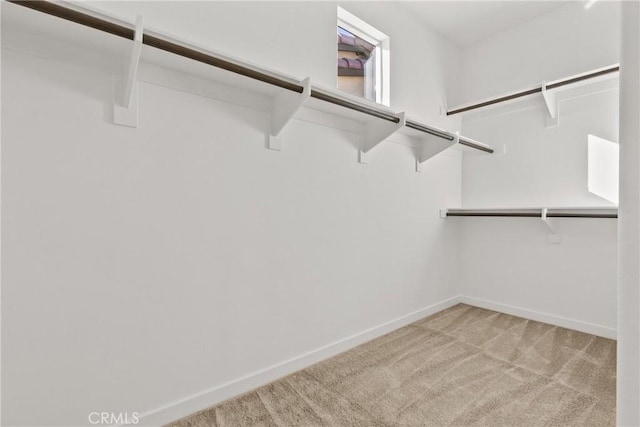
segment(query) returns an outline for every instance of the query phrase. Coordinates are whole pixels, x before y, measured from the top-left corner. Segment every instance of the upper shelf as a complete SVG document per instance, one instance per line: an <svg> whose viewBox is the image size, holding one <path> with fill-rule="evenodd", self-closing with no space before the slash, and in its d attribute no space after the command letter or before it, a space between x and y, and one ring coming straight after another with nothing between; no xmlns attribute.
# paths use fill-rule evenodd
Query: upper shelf
<svg viewBox="0 0 640 427"><path fill-rule="evenodd" d="M399 131L420 140L421 153L418 157L419 163L451 146L472 150L481 154L491 154L494 150L487 145L463 136L413 120L405 120L405 113L397 113L381 105L309 83L308 79L301 81L293 77L230 57L219 52L142 27L139 32L142 44L141 53L136 60L176 70L273 99L271 107L273 121L277 111L279 124L270 136L274 138L300 107L305 106L365 124L366 152L393 133ZM123 43L136 39L137 30L132 24L101 14L77 4L64 4L41 1L12 1L3 3L3 21L24 26L28 29L42 35L53 34L62 35L64 41L73 41L75 45L87 45L94 53L97 47L103 51L123 56ZM275 101L285 106L275 106ZM64 22L70 21L76 24L70 25ZM137 68L137 63L128 68Z"/></svg>

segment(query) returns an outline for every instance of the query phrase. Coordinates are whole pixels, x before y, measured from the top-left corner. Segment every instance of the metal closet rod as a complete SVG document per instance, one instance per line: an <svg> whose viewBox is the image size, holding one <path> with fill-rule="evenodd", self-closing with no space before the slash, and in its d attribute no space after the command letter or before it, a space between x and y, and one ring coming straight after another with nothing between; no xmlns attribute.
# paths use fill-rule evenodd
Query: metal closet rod
<svg viewBox="0 0 640 427"><path fill-rule="evenodd" d="M475 104L447 111L446 115L453 115L499 103L542 92L542 87L538 87L526 90ZM553 89L585 80L594 78L619 71L619 66L618 65L583 75L562 80L546 85L546 89Z"/></svg>
<svg viewBox="0 0 640 427"><path fill-rule="evenodd" d="M400 123L400 118L393 114L367 107L361 105L329 94L312 89L310 95L311 97L337 105L357 111L382 119L395 123Z"/></svg>
<svg viewBox="0 0 640 427"><path fill-rule="evenodd" d="M449 217L522 217L541 218L542 213L528 212L498 212L466 211L468 212L460 211L449 211L445 214ZM618 218L618 213L554 213L550 212L545 216L549 218Z"/></svg>
<svg viewBox="0 0 640 427"><path fill-rule="evenodd" d="M452 141L455 139L453 135L443 131L435 130L420 124L406 119L405 125L410 128L420 131Z"/></svg>
<svg viewBox="0 0 640 427"><path fill-rule="evenodd" d="M494 153L494 149L485 146L479 145L471 141L466 140L462 137L460 137L458 143L465 146L489 153Z"/></svg>
<svg viewBox="0 0 640 427"><path fill-rule="evenodd" d="M455 137L449 133L444 131L441 131L427 127L418 123L408 120L404 123L407 127L442 138L451 141L455 140ZM494 153L494 150L488 147L481 145L475 143L464 138L465 137L460 137L458 143L475 149L489 153Z"/></svg>
<svg viewBox="0 0 640 427"><path fill-rule="evenodd" d="M300 93L304 90L303 86L271 75L200 51L162 38L157 36L148 34L143 32L142 44L219 68L276 86L285 89ZM132 28L75 10L49 1L39 0L8 0L9 2L111 34L134 41L135 32ZM316 90L312 89L310 96L317 99L347 108L398 124L401 119L394 114L368 107ZM411 128L437 136L451 141L455 138L451 134L430 128L407 120L406 125ZM494 153L491 149L460 138L459 143L485 152Z"/></svg>

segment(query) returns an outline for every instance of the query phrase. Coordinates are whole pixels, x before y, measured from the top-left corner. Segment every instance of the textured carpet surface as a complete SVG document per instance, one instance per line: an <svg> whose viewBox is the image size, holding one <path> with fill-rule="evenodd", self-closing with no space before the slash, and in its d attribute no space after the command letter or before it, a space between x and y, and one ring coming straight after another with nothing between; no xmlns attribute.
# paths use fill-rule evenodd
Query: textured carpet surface
<svg viewBox="0 0 640 427"><path fill-rule="evenodd" d="M170 427L205 426L391 426L615 426L615 401L616 341L475 307L459 304L253 391L175 422Z"/></svg>

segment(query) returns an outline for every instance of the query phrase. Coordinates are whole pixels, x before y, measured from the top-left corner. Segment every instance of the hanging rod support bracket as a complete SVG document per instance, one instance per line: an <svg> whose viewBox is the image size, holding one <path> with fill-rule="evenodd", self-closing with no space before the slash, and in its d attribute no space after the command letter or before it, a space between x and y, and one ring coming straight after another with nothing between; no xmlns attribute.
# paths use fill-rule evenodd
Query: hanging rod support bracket
<svg viewBox="0 0 640 427"><path fill-rule="evenodd" d="M282 92L274 97L272 101L270 130L267 143L267 148L274 150L281 151L283 146L280 135L281 132L293 118L298 111L310 97L311 89L311 81L309 77L301 82L303 89L302 93L299 93L287 90L282 90Z"/></svg>
<svg viewBox="0 0 640 427"><path fill-rule="evenodd" d="M548 113L546 120L546 127L551 127L559 125L559 106L556 92L552 90L547 89L547 83L543 80L541 87L541 93L543 97Z"/></svg>
<svg viewBox="0 0 640 427"><path fill-rule="evenodd" d="M558 244L561 242L561 236L552 225L548 216L548 208L543 208L541 211L541 219L547 228L548 230L547 239L547 243Z"/></svg>
<svg viewBox="0 0 640 427"><path fill-rule="evenodd" d="M134 34L130 55L126 70L122 79L119 89L116 94L116 101L114 104L114 123L120 125L132 127L137 127L138 123L138 91L137 76L143 43L143 17L139 14L136 18Z"/></svg>
<svg viewBox="0 0 640 427"><path fill-rule="evenodd" d="M416 172L422 172L422 167L425 162L436 155L452 146L458 144L459 140L459 132L451 135L454 139L447 139L447 137L428 134L421 138L420 139L416 147Z"/></svg>
<svg viewBox="0 0 640 427"><path fill-rule="evenodd" d="M359 163L368 163L370 152L383 141L405 125L406 120L404 112L398 114L399 119L398 123L376 119L371 120L364 125L364 132L360 139L359 158Z"/></svg>

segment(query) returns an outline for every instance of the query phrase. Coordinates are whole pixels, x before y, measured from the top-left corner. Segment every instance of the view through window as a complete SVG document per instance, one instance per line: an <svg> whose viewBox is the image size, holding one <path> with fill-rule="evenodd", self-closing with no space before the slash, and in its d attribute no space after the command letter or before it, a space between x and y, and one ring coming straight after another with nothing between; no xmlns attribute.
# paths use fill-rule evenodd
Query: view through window
<svg viewBox="0 0 640 427"><path fill-rule="evenodd" d="M377 46L343 28L338 26L337 30L338 42L338 59L337 63L338 83L338 89L369 100L376 101L376 50Z"/></svg>
<svg viewBox="0 0 640 427"><path fill-rule="evenodd" d="M337 16L337 86L340 90L355 96L388 106L390 97L389 82L390 67L389 62L390 55L389 48L390 44L389 37L366 22L338 6Z"/></svg>

